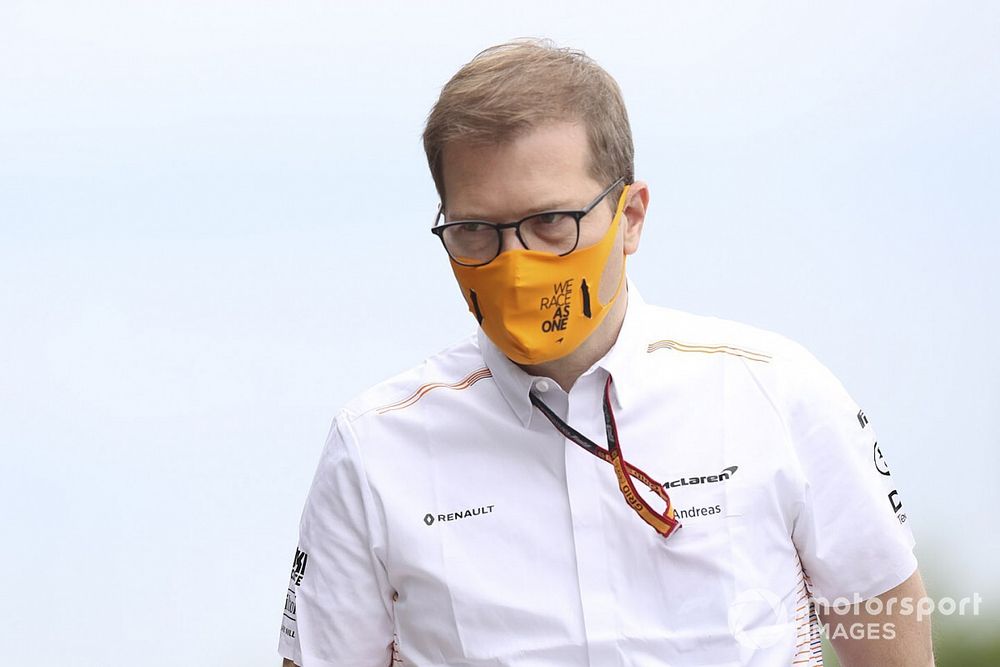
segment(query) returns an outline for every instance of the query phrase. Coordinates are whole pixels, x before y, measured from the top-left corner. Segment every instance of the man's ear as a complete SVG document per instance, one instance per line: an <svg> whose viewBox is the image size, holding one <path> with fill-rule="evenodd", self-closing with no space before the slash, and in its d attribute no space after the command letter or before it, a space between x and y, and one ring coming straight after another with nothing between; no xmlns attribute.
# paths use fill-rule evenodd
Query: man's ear
<svg viewBox="0 0 1000 667"><path fill-rule="evenodd" d="M649 200L649 187L644 181L635 181L629 189L621 223L624 236L623 248L626 255L634 254L638 249Z"/></svg>

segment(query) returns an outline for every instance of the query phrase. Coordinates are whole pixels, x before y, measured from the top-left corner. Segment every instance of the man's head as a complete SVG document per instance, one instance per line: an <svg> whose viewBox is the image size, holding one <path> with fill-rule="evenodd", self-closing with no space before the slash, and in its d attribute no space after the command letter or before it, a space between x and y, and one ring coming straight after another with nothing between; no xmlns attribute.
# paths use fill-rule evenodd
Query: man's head
<svg viewBox="0 0 1000 667"><path fill-rule="evenodd" d="M462 68L445 87L429 117L423 138L428 160L442 203L442 216L436 229L452 256L455 272L467 303L488 335L510 358L526 366L558 359L584 346L600 326L616 330L624 313L624 299L615 298L623 286L625 256L637 250L649 192L644 183L633 183L633 146L627 116L618 86L609 75L581 52L556 48L542 42L516 42L488 49ZM531 232L539 226L550 232L551 216L533 218L515 229L515 224L534 214L555 211L578 212L571 243L560 251L542 243ZM474 248L476 257L456 252L456 248ZM568 293L566 300L552 293L560 288ZM581 218L580 214L592 202L595 206ZM616 312L602 325L613 306ZM459 221L485 221L467 225Z"/></svg>
<svg viewBox="0 0 1000 667"><path fill-rule="evenodd" d="M450 144L500 144L547 124L568 120L577 122L585 129L589 151L588 172L595 181L609 183L621 177L629 184L634 180L634 151L630 125L620 89L612 77L582 52L553 46L549 42L522 40L495 46L485 50L460 69L444 87L428 118L423 137L424 146L431 172L442 203L447 202L443 163L445 148Z"/></svg>

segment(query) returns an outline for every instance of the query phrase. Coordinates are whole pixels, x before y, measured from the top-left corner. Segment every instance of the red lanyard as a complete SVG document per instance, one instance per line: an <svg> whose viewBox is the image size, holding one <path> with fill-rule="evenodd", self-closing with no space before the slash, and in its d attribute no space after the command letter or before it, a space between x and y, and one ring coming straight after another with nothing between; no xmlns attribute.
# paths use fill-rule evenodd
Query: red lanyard
<svg viewBox="0 0 1000 667"><path fill-rule="evenodd" d="M603 406L608 446L607 450L574 429L556 415L534 392L530 392L530 400L562 435L597 457L613 465L621 491L628 505L634 509L641 518L665 538L682 526L674 515L674 510L670 499L663 486L643 471L624 460L618 440L617 428L611 406L610 393L612 381L610 374L605 384ZM666 508L662 513L656 512L636 491L632 478L642 483L666 502Z"/></svg>

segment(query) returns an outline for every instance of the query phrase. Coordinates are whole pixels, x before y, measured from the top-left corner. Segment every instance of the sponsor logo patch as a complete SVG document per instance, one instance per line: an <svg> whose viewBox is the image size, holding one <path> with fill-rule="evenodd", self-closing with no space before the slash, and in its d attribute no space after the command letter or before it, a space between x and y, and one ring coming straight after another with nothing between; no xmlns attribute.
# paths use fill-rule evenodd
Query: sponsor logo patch
<svg viewBox="0 0 1000 667"><path fill-rule="evenodd" d="M876 470L883 475L889 476L890 472L886 461L880 450L878 443L875 441L873 451L873 457Z"/></svg>
<svg viewBox="0 0 1000 667"><path fill-rule="evenodd" d="M429 527L436 523L445 522L449 522L467 518L478 517L493 513L495 506L491 504L447 513L428 513L424 515L423 522Z"/></svg>
<svg viewBox="0 0 1000 667"><path fill-rule="evenodd" d="M293 584L297 586L300 584L305 573L308 560L308 554L297 547L290 576Z"/></svg>
<svg viewBox="0 0 1000 667"><path fill-rule="evenodd" d="M697 476L681 478L663 484L664 488L674 488L693 485L717 483L723 482L727 480L737 472L739 466L730 466L725 468L717 474L704 476Z"/></svg>

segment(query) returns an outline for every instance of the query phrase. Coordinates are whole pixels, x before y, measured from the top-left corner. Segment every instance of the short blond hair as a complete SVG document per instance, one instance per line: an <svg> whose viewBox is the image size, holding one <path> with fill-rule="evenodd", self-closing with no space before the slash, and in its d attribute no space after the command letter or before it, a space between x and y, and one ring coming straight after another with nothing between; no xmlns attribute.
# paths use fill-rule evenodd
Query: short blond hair
<svg viewBox="0 0 1000 667"><path fill-rule="evenodd" d="M598 182L609 184L622 177L629 183L634 182L634 147L627 113L619 86L610 75L582 51L557 47L549 40L524 39L493 46L481 52L454 75L444 87L427 120L423 135L423 142L432 176L441 201L445 201L442 161L443 148L450 142L501 143L548 122L574 120L582 122L587 131L591 160L589 172Z"/></svg>

